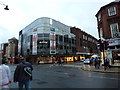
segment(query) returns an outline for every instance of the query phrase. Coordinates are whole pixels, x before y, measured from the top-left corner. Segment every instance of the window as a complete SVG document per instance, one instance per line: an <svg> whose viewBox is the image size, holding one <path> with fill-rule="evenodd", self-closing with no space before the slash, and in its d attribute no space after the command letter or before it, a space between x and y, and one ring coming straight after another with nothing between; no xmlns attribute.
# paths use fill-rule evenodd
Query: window
<svg viewBox="0 0 120 90"><path fill-rule="evenodd" d="M58 48L63 49L63 46L61 45L58 46L60 47Z"/></svg>
<svg viewBox="0 0 120 90"><path fill-rule="evenodd" d="M98 21L101 21L101 14L99 14L98 17Z"/></svg>
<svg viewBox="0 0 120 90"><path fill-rule="evenodd" d="M80 37L80 46L82 46L82 39Z"/></svg>
<svg viewBox="0 0 120 90"><path fill-rule="evenodd" d="M43 37L43 34L38 34L38 37Z"/></svg>
<svg viewBox="0 0 120 90"><path fill-rule="evenodd" d="M63 41L63 36L60 35L59 37L59 41Z"/></svg>
<svg viewBox="0 0 120 90"><path fill-rule="evenodd" d="M89 37L85 36L85 40L87 40L87 38Z"/></svg>
<svg viewBox="0 0 120 90"><path fill-rule="evenodd" d="M58 37L59 38L57 34L56 36L56 41L58 41Z"/></svg>
<svg viewBox="0 0 120 90"><path fill-rule="evenodd" d="M70 38L68 39L69 43L70 45L72 40L71 38Z"/></svg>
<svg viewBox="0 0 120 90"><path fill-rule="evenodd" d="M85 39L85 35L83 35L83 39Z"/></svg>
<svg viewBox="0 0 120 90"><path fill-rule="evenodd" d="M52 19L50 19L50 23L52 26Z"/></svg>
<svg viewBox="0 0 120 90"><path fill-rule="evenodd" d="M119 23L114 23L116 24L111 24L110 26L111 32L113 39L115 37L119 37L118 31L119 33L118 24Z"/></svg>
<svg viewBox="0 0 120 90"><path fill-rule="evenodd" d="M88 37L84 35L83 34L83 39L86 40L88 39Z"/></svg>
<svg viewBox="0 0 120 90"><path fill-rule="evenodd" d="M100 38L104 37L103 36L103 31L101 27L100 29Z"/></svg>
<svg viewBox="0 0 120 90"><path fill-rule="evenodd" d="M111 7L113 8L109 8L108 11L109 16L116 15L116 7Z"/></svg>
<svg viewBox="0 0 120 90"><path fill-rule="evenodd" d="M75 44L75 40L76 39L72 38L72 44Z"/></svg>
<svg viewBox="0 0 120 90"><path fill-rule="evenodd" d="M45 33L44 32L44 37L49 37L49 34Z"/></svg>

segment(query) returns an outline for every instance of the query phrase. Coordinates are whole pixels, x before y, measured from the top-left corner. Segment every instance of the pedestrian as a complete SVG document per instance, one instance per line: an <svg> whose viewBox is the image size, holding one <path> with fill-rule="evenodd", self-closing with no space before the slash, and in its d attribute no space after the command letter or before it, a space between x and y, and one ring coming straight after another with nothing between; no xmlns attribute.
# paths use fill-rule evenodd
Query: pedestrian
<svg viewBox="0 0 120 90"><path fill-rule="evenodd" d="M61 64L65 62L64 61L62 58L60 60Z"/></svg>
<svg viewBox="0 0 120 90"><path fill-rule="evenodd" d="M22 90L23 88L24 85L26 90L30 90L30 82L32 79L32 74L33 68L31 64L31 63L25 61L25 59L21 59L21 63L18 65L17 66L14 73L14 80L15 84L17 81L18 83L19 90Z"/></svg>
<svg viewBox="0 0 120 90"><path fill-rule="evenodd" d="M99 69L100 68L100 64L101 62L100 58L97 58L97 68Z"/></svg>
<svg viewBox="0 0 120 90"><path fill-rule="evenodd" d="M9 89L9 85L11 82L11 73L10 69L8 65L6 65L6 61L3 59L1 60L0 61L0 90L2 89L3 90L8 90Z"/></svg>
<svg viewBox="0 0 120 90"><path fill-rule="evenodd" d="M62 57L61 59L60 57L58 61L59 65L62 65L63 61Z"/></svg>
<svg viewBox="0 0 120 90"><path fill-rule="evenodd" d="M106 57L104 60L104 69L107 70L105 69L110 68L109 61L108 57L107 59Z"/></svg>
<svg viewBox="0 0 120 90"><path fill-rule="evenodd" d="M94 59L94 64L95 68L97 68L97 64L98 64L97 58Z"/></svg>

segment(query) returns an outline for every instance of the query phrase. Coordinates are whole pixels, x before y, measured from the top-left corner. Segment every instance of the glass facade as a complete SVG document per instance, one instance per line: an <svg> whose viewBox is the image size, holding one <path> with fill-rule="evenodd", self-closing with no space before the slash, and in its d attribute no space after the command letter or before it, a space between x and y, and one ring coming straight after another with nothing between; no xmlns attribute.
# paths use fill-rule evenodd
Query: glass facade
<svg viewBox="0 0 120 90"><path fill-rule="evenodd" d="M45 17L41 18L39 18L27 26L23 29L22 28L22 33L23 34L19 35L19 41L20 39L19 46L19 53L22 53L23 56L25 56L29 54L32 55L48 54L52 54L51 53L54 52L53 54L66 54L66 52L73 53L77 52L76 51L75 44L76 43L75 39L75 35L71 33L70 32L70 27L61 23L61 22Z"/></svg>

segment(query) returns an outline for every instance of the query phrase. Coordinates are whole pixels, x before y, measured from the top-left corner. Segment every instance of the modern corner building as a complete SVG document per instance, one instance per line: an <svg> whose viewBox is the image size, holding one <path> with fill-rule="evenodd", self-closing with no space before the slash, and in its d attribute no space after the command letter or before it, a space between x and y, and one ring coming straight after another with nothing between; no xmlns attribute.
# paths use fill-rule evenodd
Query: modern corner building
<svg viewBox="0 0 120 90"><path fill-rule="evenodd" d="M78 41L77 38L79 36L79 33L85 34L79 31L79 32L78 34L74 33L77 31L71 27L64 24L60 22L50 18L46 17L42 17L37 19L33 22L20 31L19 34L18 52L19 56L30 57L32 61L35 61L36 63L36 60L42 62L47 63L52 62L53 58L55 60L57 57L57 60L61 58L62 58L67 61L74 61L79 59L80 60L80 54L81 56L82 59L83 54L89 53L89 55L97 52L94 50L98 49L96 47L97 46L96 43L95 42L98 40L96 39L91 36L93 38L88 38L86 35L86 39L87 38L90 40L94 41L94 44L96 45L94 48L94 45L92 44L89 45L89 49L85 44L85 43L81 42ZM80 47L80 45L76 44L79 43L84 44L81 47L85 47L84 48L79 55L79 57L75 57L78 55L76 52L78 52L80 51ZM81 40L82 38L84 42L85 36L82 35ZM88 36L87 32L85 35L87 34ZM88 43L87 41L86 45Z"/></svg>
<svg viewBox="0 0 120 90"><path fill-rule="evenodd" d="M112 64L115 65L113 64L117 64L119 63L120 65L120 0L116 0L112 2L100 8L100 9L96 15L97 18L98 28L99 37L102 41L103 39L109 43L108 48L106 51L107 52L106 56L111 59Z"/></svg>
<svg viewBox="0 0 120 90"><path fill-rule="evenodd" d="M27 26L19 32L19 37L18 50L18 54L23 56L27 56L38 57L37 59L43 58L40 61L44 60L44 62L50 61L49 60L49 58L54 56L59 55L65 56L67 54L74 54L76 53L76 49L75 45L76 45L75 35L70 32L70 27L61 23L61 22L54 20L50 18L44 17L36 19L34 22L33 22ZM44 59L47 55L48 59L46 58Z"/></svg>

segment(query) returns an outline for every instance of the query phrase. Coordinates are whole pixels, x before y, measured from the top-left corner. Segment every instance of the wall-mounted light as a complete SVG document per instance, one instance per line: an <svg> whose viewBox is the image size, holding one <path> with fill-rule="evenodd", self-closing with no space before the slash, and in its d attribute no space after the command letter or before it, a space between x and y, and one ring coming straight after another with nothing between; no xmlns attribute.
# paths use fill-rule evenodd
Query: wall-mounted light
<svg viewBox="0 0 120 90"><path fill-rule="evenodd" d="M5 8L5 10L9 10L8 5L4 4L5 3L0 2L0 4L5 6L4 10Z"/></svg>
<svg viewBox="0 0 120 90"><path fill-rule="evenodd" d="M39 43L45 44L49 43L46 41L40 41Z"/></svg>
<svg viewBox="0 0 120 90"><path fill-rule="evenodd" d="M8 5L6 5L5 9L4 7L5 10L9 10Z"/></svg>

